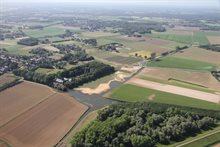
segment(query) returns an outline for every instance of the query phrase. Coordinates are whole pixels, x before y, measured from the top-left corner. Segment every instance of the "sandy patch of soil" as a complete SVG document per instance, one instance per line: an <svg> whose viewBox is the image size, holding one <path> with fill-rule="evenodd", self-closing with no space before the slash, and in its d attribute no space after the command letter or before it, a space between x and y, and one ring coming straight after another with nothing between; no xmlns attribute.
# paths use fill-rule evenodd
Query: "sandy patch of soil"
<svg viewBox="0 0 220 147"><path fill-rule="evenodd" d="M82 91L81 92L89 95L96 94L100 94L104 92L105 92L111 88L110 86L111 82L116 81L121 81L121 82L125 80L125 78L126 78L130 75L124 74L126 73L120 72L119 71L115 73L116 75L116 77L112 80L108 81L110 82L100 84L98 87L94 88L77 88L76 90Z"/></svg>

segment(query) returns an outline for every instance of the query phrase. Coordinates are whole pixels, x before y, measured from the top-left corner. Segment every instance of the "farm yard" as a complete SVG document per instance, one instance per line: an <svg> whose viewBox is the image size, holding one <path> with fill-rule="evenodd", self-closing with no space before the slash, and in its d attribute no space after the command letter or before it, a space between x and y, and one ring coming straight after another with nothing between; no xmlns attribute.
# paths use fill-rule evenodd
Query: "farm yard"
<svg viewBox="0 0 220 147"><path fill-rule="evenodd" d="M53 146L68 132L81 116L88 108L82 104L81 104L66 94L58 93L47 87L42 85L28 82L25 81L0 93L1 116L0 125L1 125L0 132L0 139L12 146Z"/></svg>

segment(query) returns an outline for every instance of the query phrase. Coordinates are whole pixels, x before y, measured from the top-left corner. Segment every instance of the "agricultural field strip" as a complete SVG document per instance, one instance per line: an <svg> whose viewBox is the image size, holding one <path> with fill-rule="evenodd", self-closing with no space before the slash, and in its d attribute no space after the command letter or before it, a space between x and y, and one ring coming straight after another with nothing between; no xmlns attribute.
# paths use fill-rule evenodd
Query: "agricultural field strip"
<svg viewBox="0 0 220 147"><path fill-rule="evenodd" d="M136 78L131 78L127 83L133 84L138 86L142 86L143 87L152 89L161 91L175 94L184 96L191 97L197 99L203 100L215 103L219 103L220 101L220 95L208 93L200 91L184 88L179 87L165 84L158 83L144 80Z"/></svg>
<svg viewBox="0 0 220 147"><path fill-rule="evenodd" d="M176 146L177 147L182 147L193 142L200 140L213 135L219 133L220 133L220 130L218 130L216 131L201 137L195 139L190 141Z"/></svg>
<svg viewBox="0 0 220 147"><path fill-rule="evenodd" d="M25 109L12 118L8 120L2 124L0 124L0 128L3 127L17 118L21 116L28 111L29 111L35 108L36 107L37 107L41 104L43 103L48 99L57 94L55 93L53 93L49 95L40 101L36 103Z"/></svg>
<svg viewBox="0 0 220 147"><path fill-rule="evenodd" d="M84 106L86 105L81 104L74 100L70 97L66 95L57 93L58 92L53 91L54 93L44 100L40 102L31 108L27 110L22 114L21 114L3 126L0 127L0 130L2 130L1 135L1 139L10 143L13 145L20 144L24 144L21 146L26 146L22 140L21 142L21 140L29 138L28 136L20 136L19 133L22 127L32 123L33 119L37 119L37 116L33 115L29 115L35 113L39 115L39 111L40 112L42 113L45 109L42 108L46 108L49 110L57 108L60 112L59 113L63 112L64 118L67 118L62 120L58 118L60 118L56 116L56 117L58 120L53 123L56 125L60 123L64 123L67 120L70 125L68 126L72 126L78 119L86 110L88 107ZM43 142L50 142L49 144L53 142L55 144L58 140L58 136L60 139L59 131L63 136L65 131L66 133L69 129L67 125L64 126L67 126L62 128L64 129L59 129L57 133L57 131L55 131L55 139L49 138L48 137L49 141L43 139ZM64 105L72 105L72 109L71 107L67 107L65 113L60 107L56 108L57 105L51 105L57 101L60 101L60 106ZM31 131L36 133L31 133L33 136L40 135L42 139L45 134L44 133L42 137L39 133L40 132L45 133L45 131L40 129L41 130L34 130ZM17 120L22 120L27 124L25 125L19 125L20 123L21 122ZM12 129L10 128L16 124L17 125L16 129ZM52 133L52 129L51 128L54 126L47 126L50 128L50 133ZM34 143L36 142L31 142L36 139L32 139L27 141ZM69 114L74 114L75 112L75 116L74 118ZM53 117L58 114L55 111ZM10 129L9 133L7 130L8 126ZM47 118L49 119L45 121L51 120L53 118ZM40 124L45 125L45 122ZM43 144L42 143L40 140L39 144ZM70 124L70 120L71 122L75 122ZM27 133L30 131L24 131ZM43 85L37 84L38 85L42 86ZM38 128L39 129L40 126L37 126ZM44 113L48 113L50 112L46 112ZM36 125L35 123L32 125ZM14 134L15 136L11 135ZM53 145L51 144L52 145L47 145L49 146ZM68 103L66 102L69 101ZM47 107L45 106L48 105ZM43 109L38 109L41 108ZM43 120L45 119L40 119ZM17 123L15 122L18 121Z"/></svg>

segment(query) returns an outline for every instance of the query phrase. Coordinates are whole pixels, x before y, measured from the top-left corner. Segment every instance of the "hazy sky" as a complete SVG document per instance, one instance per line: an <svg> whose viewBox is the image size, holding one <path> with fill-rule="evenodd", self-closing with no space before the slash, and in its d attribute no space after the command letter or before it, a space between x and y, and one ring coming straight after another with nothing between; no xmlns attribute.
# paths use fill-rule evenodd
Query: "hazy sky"
<svg viewBox="0 0 220 147"><path fill-rule="evenodd" d="M60 3L69 2L91 3L123 3L130 4L128 3L151 5L155 5L172 6L199 6L206 7L204 6L211 7L215 7L219 6L220 9L220 0L0 0L1 2L6 3L23 3L21 2L30 3L55 3L62 2Z"/></svg>

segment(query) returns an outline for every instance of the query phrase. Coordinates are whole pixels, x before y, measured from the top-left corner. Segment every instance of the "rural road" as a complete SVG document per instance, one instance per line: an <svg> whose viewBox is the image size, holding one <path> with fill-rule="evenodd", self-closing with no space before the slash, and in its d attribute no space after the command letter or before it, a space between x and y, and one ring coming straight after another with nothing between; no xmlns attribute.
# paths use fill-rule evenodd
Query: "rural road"
<svg viewBox="0 0 220 147"><path fill-rule="evenodd" d="M133 78L127 81L127 83L133 84L139 86L152 89L161 91L175 94L184 96L191 97L197 99L198 99L215 103L220 103L220 95L216 94L208 93L200 91L189 89L171 85L158 83L149 81L136 78Z"/></svg>

